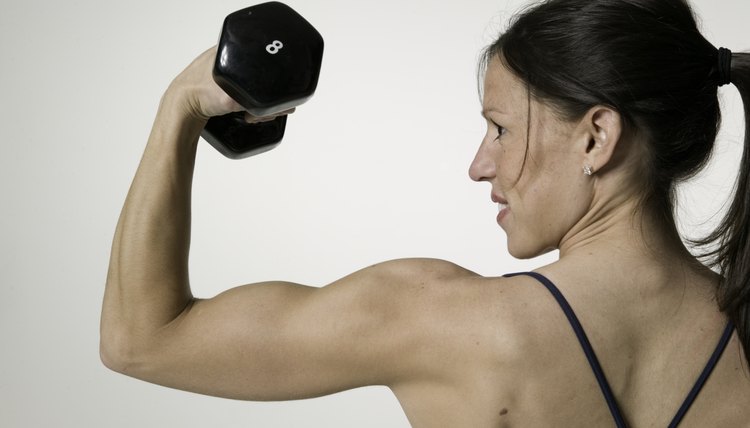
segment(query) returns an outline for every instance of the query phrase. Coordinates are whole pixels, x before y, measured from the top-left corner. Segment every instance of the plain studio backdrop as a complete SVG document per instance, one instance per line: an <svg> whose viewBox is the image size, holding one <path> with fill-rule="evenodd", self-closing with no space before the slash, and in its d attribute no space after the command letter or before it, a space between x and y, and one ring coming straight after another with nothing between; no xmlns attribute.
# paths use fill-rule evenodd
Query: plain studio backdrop
<svg viewBox="0 0 750 428"><path fill-rule="evenodd" d="M369 387L317 399L276 403L239 402L177 391L131 379L105 369L98 357L99 317L112 237L122 204L147 139L159 99L170 81L196 56L216 42L225 15L253 4L240 1L164 1L104 2L99 0L45 1L4 0L0 18L0 121L2 132L0 172L0 427L300 427L405 427L409 425L396 400L385 387ZM357 269L387 259L418 256L448 259L486 276L527 269L555 260L556 252L531 261L516 261L506 253L504 235L497 225L488 185L472 183L466 172L484 132L477 90L476 69L479 50L490 43L522 1L484 0L437 2L424 0L317 1L287 1L322 33L326 46L317 94L290 117L284 142L274 151L241 161L228 160L203 141L199 147L195 174L191 271L195 296L208 297L240 284L276 278L321 286ZM679 214L683 230L694 234L712 224L731 190L742 145L741 105L735 88L722 88L725 119L713 163L705 173L684 187ZM715 45L737 50L750 49L747 30L750 4L744 0L694 2L706 35Z"/></svg>

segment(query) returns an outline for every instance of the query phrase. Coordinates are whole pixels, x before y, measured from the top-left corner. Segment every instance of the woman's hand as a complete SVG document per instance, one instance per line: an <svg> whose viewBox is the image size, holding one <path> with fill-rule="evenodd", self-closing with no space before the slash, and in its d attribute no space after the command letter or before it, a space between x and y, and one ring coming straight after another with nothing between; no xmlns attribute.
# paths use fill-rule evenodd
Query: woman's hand
<svg viewBox="0 0 750 428"><path fill-rule="evenodd" d="M206 122L210 117L224 115L229 113L243 111L243 107L223 91L215 82L212 75L214 60L216 56L217 46L214 46L201 54L184 70L175 78L166 93L177 98L185 113L189 116ZM271 116L255 117L246 112L245 119L250 123L269 121L279 116L291 113L295 110L291 109Z"/></svg>

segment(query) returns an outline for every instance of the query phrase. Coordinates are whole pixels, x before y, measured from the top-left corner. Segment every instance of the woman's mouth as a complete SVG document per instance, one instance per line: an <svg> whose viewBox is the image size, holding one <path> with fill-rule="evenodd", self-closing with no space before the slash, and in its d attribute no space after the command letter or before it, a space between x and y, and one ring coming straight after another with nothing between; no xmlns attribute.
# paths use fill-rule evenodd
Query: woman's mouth
<svg viewBox="0 0 750 428"><path fill-rule="evenodd" d="M510 210L509 206L508 201L501 197L493 193L491 196L492 201L496 203L498 207L497 223L499 223L509 214Z"/></svg>
<svg viewBox="0 0 750 428"><path fill-rule="evenodd" d="M510 209L507 203L498 203L498 214L496 219L498 223L499 225L505 217L510 213Z"/></svg>

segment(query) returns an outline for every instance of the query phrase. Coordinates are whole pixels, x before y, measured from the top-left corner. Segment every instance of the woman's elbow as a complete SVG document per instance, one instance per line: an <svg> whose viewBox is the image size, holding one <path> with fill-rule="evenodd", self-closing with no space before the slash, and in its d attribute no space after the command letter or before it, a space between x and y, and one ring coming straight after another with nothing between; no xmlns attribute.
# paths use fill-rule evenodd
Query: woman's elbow
<svg viewBox="0 0 750 428"><path fill-rule="evenodd" d="M100 337L99 353L101 361L105 367L116 372L130 376L138 377L138 372L144 365L144 355L146 354L141 347L134 345L134 341L127 338L120 334L110 333L103 331Z"/></svg>

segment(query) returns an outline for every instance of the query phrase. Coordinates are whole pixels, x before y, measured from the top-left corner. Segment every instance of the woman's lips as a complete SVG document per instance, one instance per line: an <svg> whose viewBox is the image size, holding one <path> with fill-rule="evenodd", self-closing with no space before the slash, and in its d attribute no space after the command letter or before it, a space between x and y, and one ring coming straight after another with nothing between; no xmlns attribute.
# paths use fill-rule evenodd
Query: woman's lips
<svg viewBox="0 0 750 428"><path fill-rule="evenodd" d="M491 199L493 202L507 205L508 203L508 201L498 194L492 193L491 195Z"/></svg>
<svg viewBox="0 0 750 428"><path fill-rule="evenodd" d="M499 223L509 214L510 210L507 200L500 196L493 193L491 196L492 201L498 204L498 209L497 222Z"/></svg>
<svg viewBox="0 0 750 428"><path fill-rule="evenodd" d="M498 204L498 213L497 218L496 218L498 223L501 223L504 218L510 213L510 209L507 204Z"/></svg>

